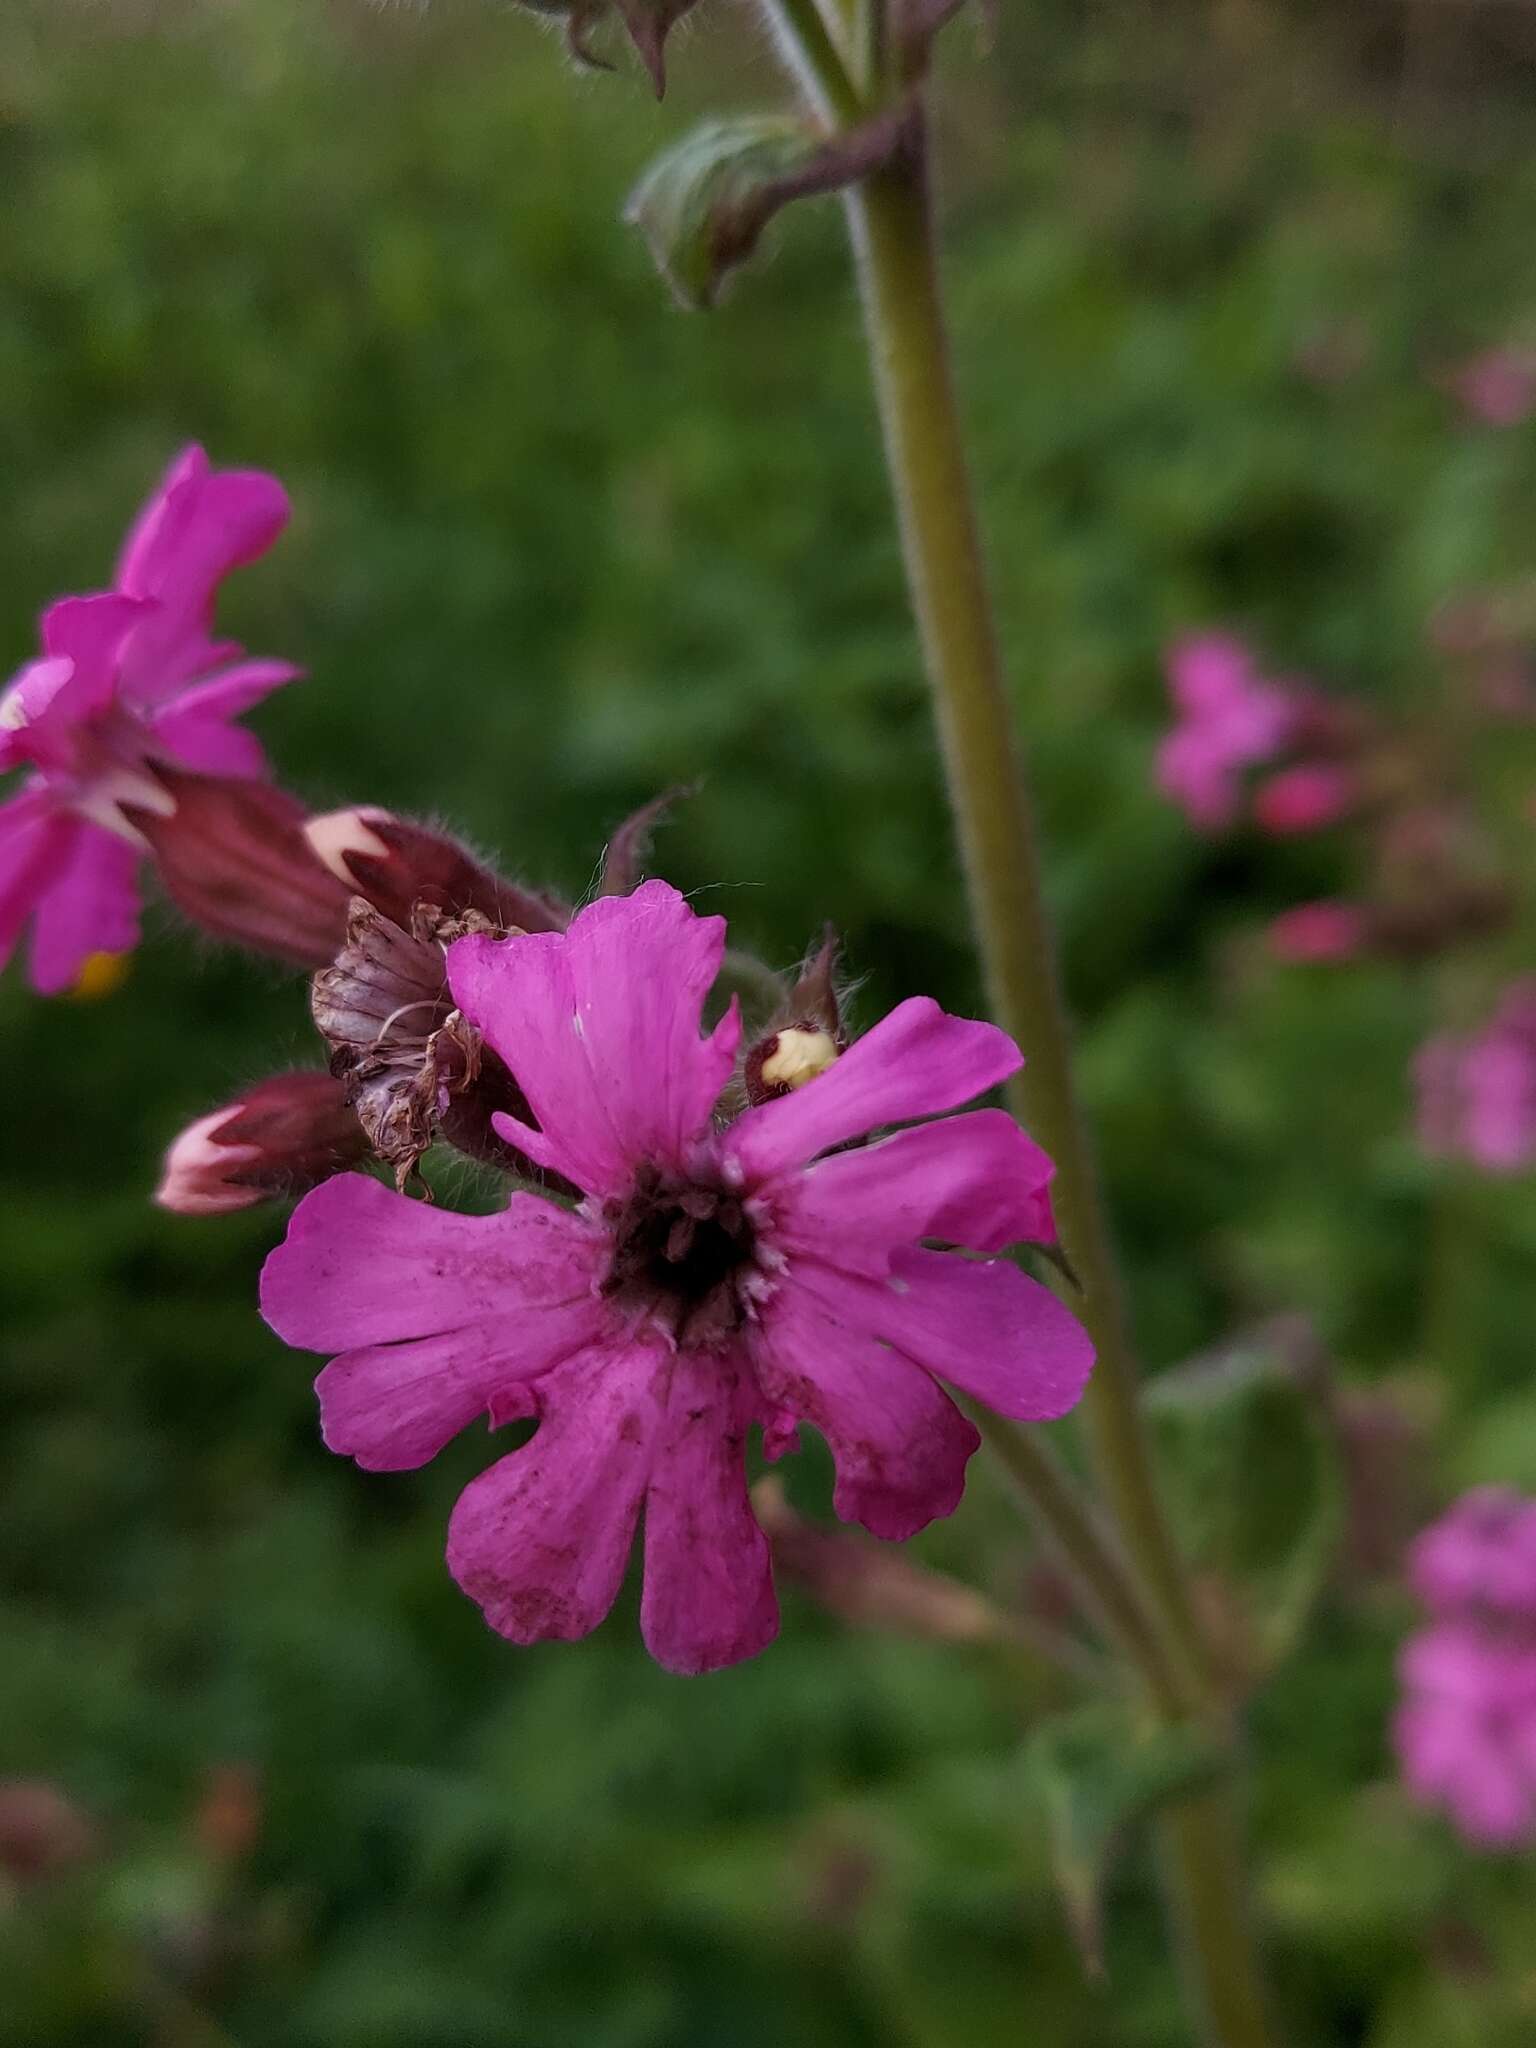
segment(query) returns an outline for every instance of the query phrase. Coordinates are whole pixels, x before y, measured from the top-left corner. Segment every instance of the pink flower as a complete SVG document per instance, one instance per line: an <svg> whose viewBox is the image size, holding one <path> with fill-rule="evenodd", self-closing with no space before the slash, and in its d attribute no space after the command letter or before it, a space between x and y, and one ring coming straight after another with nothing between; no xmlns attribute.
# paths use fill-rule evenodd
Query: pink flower
<svg viewBox="0 0 1536 2048"><path fill-rule="evenodd" d="M1463 1495L1448 1512L1419 1536L1409 1554L1409 1579L1416 1594L1433 1613L1445 1615L1476 1608L1514 1618L1536 1617L1536 1503L1509 1488L1486 1486Z"/></svg>
<svg viewBox="0 0 1536 2048"><path fill-rule="evenodd" d="M1253 807L1255 820L1261 830L1274 837L1303 835L1327 828L1348 814L1358 798L1357 778L1350 768L1331 762L1303 762L1283 770L1266 780L1256 792Z"/></svg>
<svg viewBox="0 0 1536 2048"><path fill-rule="evenodd" d="M1085 1332L1049 1291L996 1254L1026 1235L1050 1162L1003 1112L944 1116L1016 1070L1021 1055L995 1026L949 1017L927 998L908 1000L803 1085L719 1125L715 1108L735 1069L741 1029L734 1005L705 1038L700 1013L724 957L724 920L696 917L673 888L652 882L582 909L565 932L459 939L447 953L452 997L522 1087L533 1121L494 1118L508 1143L583 1192L575 1210L520 1192L493 1216L450 1215L345 1174L306 1197L263 1275L262 1312L286 1341L335 1355L317 1381L326 1444L374 1470L415 1468L483 1414L493 1426L537 1416L537 1434L469 1484L450 1518L448 1566L497 1630L518 1642L585 1636L609 1612L644 1510L643 1636L656 1660L679 1673L709 1670L760 1651L778 1630L768 1547L750 1509L742 1465L748 1428L760 1423L770 1460L793 1447L802 1420L826 1437L837 1467L836 1511L885 1538L902 1539L956 1507L977 1433L937 1382L943 1377L1006 1415L1037 1420L1062 1414L1078 1400L1093 1356ZM968 1246L980 1259L922 1248L924 1238ZM911 1126L869 1145L856 1142L891 1124Z"/></svg>
<svg viewBox="0 0 1536 2048"><path fill-rule="evenodd" d="M1406 1784L1417 1799L1446 1811L1461 1834L1477 1847L1514 1848L1536 1839L1536 1504L1507 1489L1481 1488L1467 1495L1418 1539L1409 1556L1409 1580L1430 1614L1429 1622L1406 1642L1399 1666L1404 1695L1393 1726Z"/></svg>
<svg viewBox="0 0 1536 2048"><path fill-rule="evenodd" d="M21 670L0 700L0 770L29 769L22 790L0 808L0 966L31 920L31 979L48 994L69 986L88 954L128 950L137 940L143 836L123 815L123 804L164 812L169 801L145 768L167 761L210 775L249 777L265 772L259 744L232 721L299 671L283 662L245 659L237 645L211 639L212 608L221 577L265 552L287 520L287 498L275 480L255 472L214 472L195 446L179 457L129 533L111 592L57 602L42 618L42 658Z"/></svg>
<svg viewBox="0 0 1536 2048"><path fill-rule="evenodd" d="M1367 915L1357 906L1342 900L1324 899L1296 906L1272 920L1267 932L1270 948L1278 958L1292 964L1339 963L1354 957L1361 951L1369 935Z"/></svg>
<svg viewBox="0 0 1536 2048"><path fill-rule="evenodd" d="M1214 634L1189 637L1174 644L1167 658L1168 682L1179 718L1159 747L1156 764L1157 785L1203 831L1229 826L1238 812L1241 770L1275 755L1286 741L1294 716L1293 694L1259 678L1249 650L1236 638Z"/></svg>
<svg viewBox="0 0 1536 2048"><path fill-rule="evenodd" d="M1473 357L1449 374L1446 380L1449 389L1470 415L1484 424L1509 428L1524 421L1536 406L1536 358L1531 352L1507 347L1493 347Z"/></svg>
<svg viewBox="0 0 1536 2048"><path fill-rule="evenodd" d="M1507 988L1484 1028L1466 1036L1438 1034L1421 1047L1414 1064L1420 1141L1428 1156L1439 1158L1463 1157L1487 1173L1510 1174L1525 1171L1536 1161L1536 984L1523 980Z"/></svg>

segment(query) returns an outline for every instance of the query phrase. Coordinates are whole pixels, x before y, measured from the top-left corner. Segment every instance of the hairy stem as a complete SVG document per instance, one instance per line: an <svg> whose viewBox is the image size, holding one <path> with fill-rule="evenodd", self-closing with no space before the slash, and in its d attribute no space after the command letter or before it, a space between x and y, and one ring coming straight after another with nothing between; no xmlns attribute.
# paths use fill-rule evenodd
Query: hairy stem
<svg viewBox="0 0 1536 2048"><path fill-rule="evenodd" d="M1095 1341L1098 1362L1083 1406L1099 1479L1126 1555L1144 1578L1154 1621L1148 1632L1134 1615L1120 1614L1120 1633L1164 1719L1181 1719L1193 1709L1219 1734L1225 1734L1184 1569L1159 1497L1137 1394L1136 1373L1094 1161L1073 1085L1069 1028L1042 898L1033 824L1004 687L949 365L920 121L914 120L908 148L849 194L848 205L906 567L931 682L973 915L995 1014L1030 1054L1012 1101L1058 1163L1053 1195L1064 1250L1083 1287L1080 1311ZM1271 2038L1259 1962L1246 1907L1237 1823L1226 1792L1209 1792L1169 1808L1162 1840L1192 1992L1210 2039L1224 2048L1268 2048ZM1044 1469L1021 1468L1018 1435L1003 1453L1064 1546L1077 1536ZM1106 1580L1094 1587L1100 1598L1121 1591Z"/></svg>
<svg viewBox="0 0 1536 2048"><path fill-rule="evenodd" d="M1053 1198L1063 1247L1084 1289L1077 1307L1095 1342L1097 1361L1083 1407L1100 1479L1130 1554L1148 1581L1179 1654L1198 1673L1205 1658L1182 1567L1156 1489L1137 1397L1136 1374L1088 1137L1075 1099L1068 1030L1040 888L1035 836L1001 672L948 365L918 132L906 158L867 179L849 200L908 571L931 680L974 919L994 1013L1029 1056L1013 1092L1013 1105L1058 1164Z"/></svg>

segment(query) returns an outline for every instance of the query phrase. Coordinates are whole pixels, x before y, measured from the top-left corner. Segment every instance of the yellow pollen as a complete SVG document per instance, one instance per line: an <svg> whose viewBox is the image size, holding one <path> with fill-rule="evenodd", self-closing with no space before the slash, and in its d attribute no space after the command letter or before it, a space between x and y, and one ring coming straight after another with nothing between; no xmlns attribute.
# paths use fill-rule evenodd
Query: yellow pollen
<svg viewBox="0 0 1536 2048"><path fill-rule="evenodd" d="M131 956L126 952L95 951L87 955L68 993L71 998L82 1001L93 1001L112 995L125 981L129 972Z"/></svg>
<svg viewBox="0 0 1536 2048"><path fill-rule="evenodd" d="M817 1028L790 1026L780 1031L775 1049L762 1063L761 1078L768 1085L796 1090L826 1071L838 1058L838 1048L830 1034Z"/></svg>

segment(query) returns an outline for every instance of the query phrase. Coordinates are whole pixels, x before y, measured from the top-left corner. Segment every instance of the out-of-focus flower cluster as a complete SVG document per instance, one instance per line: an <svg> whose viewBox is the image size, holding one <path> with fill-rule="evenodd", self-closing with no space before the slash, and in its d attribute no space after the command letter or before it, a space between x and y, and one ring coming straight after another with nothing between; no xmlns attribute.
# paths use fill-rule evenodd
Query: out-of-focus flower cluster
<svg viewBox="0 0 1536 2048"><path fill-rule="evenodd" d="M1470 1492L1419 1537L1410 1554L1409 1579L1429 1618L1404 1646L1399 1669L1403 1691L1393 1730L1405 1781L1416 1800L1444 1811L1467 1842L1486 1849L1512 1849L1536 1842L1536 1501L1498 1487Z"/></svg>
<svg viewBox="0 0 1536 2048"><path fill-rule="evenodd" d="M1483 1027L1467 1034L1438 1033L1422 1046L1415 1061L1420 1143L1432 1158L1463 1159L1488 1173L1509 1174L1527 1170L1536 1160L1536 980L1525 978L1507 987Z"/></svg>
<svg viewBox="0 0 1536 2048"><path fill-rule="evenodd" d="M1436 738L1391 728L1365 703L1325 694L1299 678L1267 678L1247 644L1231 634L1200 634L1176 641L1165 663L1176 719L1155 757L1157 785L1204 834L1230 830L1246 820L1271 839L1299 838L1346 826L1352 828L1358 882L1353 894L1301 903L1272 920L1268 941L1275 956L1294 963L1337 963L1369 953L1398 958L1424 958L1497 927L1508 915L1510 892L1491 840L1464 801ZM1513 671L1505 664L1506 699Z"/></svg>

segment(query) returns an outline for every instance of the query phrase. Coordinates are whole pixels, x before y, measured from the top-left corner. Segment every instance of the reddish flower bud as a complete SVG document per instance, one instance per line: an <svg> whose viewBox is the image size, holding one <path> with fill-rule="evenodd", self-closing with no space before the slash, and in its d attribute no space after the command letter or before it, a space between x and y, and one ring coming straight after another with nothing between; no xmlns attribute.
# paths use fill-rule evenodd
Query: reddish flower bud
<svg viewBox="0 0 1536 2048"><path fill-rule="evenodd" d="M210 1770L193 1817L194 1834L206 1854L217 1864L235 1864L247 1859L259 1839L263 1818L263 1800L259 1776L250 1764L222 1764Z"/></svg>
<svg viewBox="0 0 1536 2048"><path fill-rule="evenodd" d="M274 1076L255 1084L241 1100L199 1119L182 1132L167 1152L163 1178L154 1198L161 1207L185 1215L221 1214L252 1206L276 1195L297 1195L367 1155L367 1140L341 1082L325 1072L303 1071Z"/></svg>
<svg viewBox="0 0 1536 2048"><path fill-rule="evenodd" d="M1335 763L1317 761L1297 764L1272 776L1254 793L1254 817L1261 830L1278 837L1305 835L1336 823L1353 809L1358 797L1358 784L1352 769Z"/></svg>
<svg viewBox="0 0 1536 2048"><path fill-rule="evenodd" d="M1271 921L1268 934L1271 950L1281 959L1291 963L1340 962L1354 958L1363 950L1369 935L1369 921L1361 907L1341 900L1322 900L1297 906Z"/></svg>
<svg viewBox="0 0 1536 2048"><path fill-rule="evenodd" d="M18 1884L32 1882L91 1857L97 1846L96 1830L78 1807L55 1785L43 1779L15 1778L0 1780L0 1876Z"/></svg>
<svg viewBox="0 0 1536 2048"><path fill-rule="evenodd" d="M752 1509L770 1544L777 1572L805 1588L826 1610L853 1626L880 1629L917 1638L964 1644L1006 1640L1012 1631L988 1599L955 1580L911 1562L899 1549L878 1545L850 1531L826 1529L799 1515L786 1499L781 1480L769 1476L752 1487Z"/></svg>
<svg viewBox="0 0 1536 2048"><path fill-rule="evenodd" d="M316 857L304 835L305 809L293 797L263 781L200 777L158 764L155 771L172 804L168 811L125 805L125 814L150 846L166 893L188 918L214 935L309 969L331 960L343 941L348 891Z"/></svg>
<svg viewBox="0 0 1536 2048"><path fill-rule="evenodd" d="M501 931L557 931L569 921L569 911L555 901L506 881L481 865L456 841L377 807L359 807L310 818L304 828L307 843L325 868L344 885L347 895L362 895L401 929L410 930L413 912L421 905L454 918L473 912Z"/></svg>

